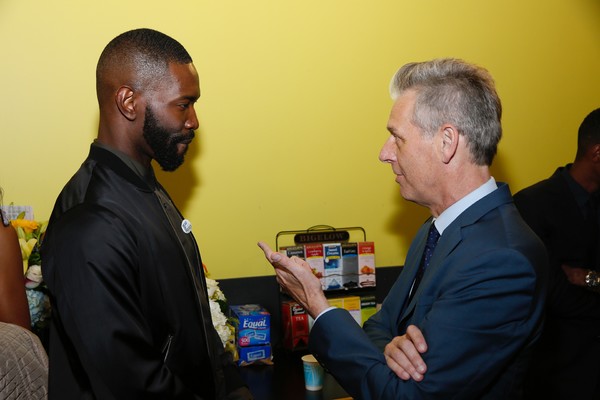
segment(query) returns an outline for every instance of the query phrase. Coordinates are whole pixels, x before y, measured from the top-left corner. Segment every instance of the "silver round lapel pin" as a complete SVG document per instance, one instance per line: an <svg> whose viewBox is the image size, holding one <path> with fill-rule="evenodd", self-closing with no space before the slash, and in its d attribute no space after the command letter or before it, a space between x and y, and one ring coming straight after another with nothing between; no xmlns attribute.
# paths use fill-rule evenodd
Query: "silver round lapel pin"
<svg viewBox="0 0 600 400"><path fill-rule="evenodd" d="M181 224L182 231L187 234L189 234L190 233L192 229L192 225L190 221L186 219L184 219Z"/></svg>

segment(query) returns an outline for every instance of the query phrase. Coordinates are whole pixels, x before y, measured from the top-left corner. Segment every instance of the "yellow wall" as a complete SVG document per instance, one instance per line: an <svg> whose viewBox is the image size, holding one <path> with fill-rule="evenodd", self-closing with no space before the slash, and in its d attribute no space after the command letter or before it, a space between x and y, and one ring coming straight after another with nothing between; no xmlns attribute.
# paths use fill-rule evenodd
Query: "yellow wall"
<svg viewBox="0 0 600 400"><path fill-rule="evenodd" d="M193 226L206 264L215 278L272 274L255 244L261 238L274 245L276 232L321 224L365 227L368 239L376 242L378 266L402 265L410 239L428 212L401 200L390 168L377 162L378 151L386 138L385 126L391 103L387 90L389 80L398 67L407 62L447 56L458 57L486 66L495 77L504 106L504 136L493 170L495 178L509 182L514 192L551 174L556 166L573 159L577 126L588 112L600 106L600 3L596 0L454 0L305 0L301 1L235 0L128 1L0 0L0 129L1 133L0 184L5 192L4 203L32 204L38 219L48 218L56 195L87 154L98 120L94 81L95 63L105 44L117 34L136 27L152 27L176 37L191 53L201 77L202 97L197 107L202 126L185 165L176 172L159 176Z"/></svg>

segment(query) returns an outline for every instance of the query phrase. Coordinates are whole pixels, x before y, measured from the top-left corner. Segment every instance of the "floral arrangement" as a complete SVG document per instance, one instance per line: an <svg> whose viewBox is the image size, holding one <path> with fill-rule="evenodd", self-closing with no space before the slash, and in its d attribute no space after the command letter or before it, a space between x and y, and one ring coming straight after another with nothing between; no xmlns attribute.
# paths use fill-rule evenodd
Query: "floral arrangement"
<svg viewBox="0 0 600 400"><path fill-rule="evenodd" d="M219 286L218 282L208 277L208 271L205 265L203 264L206 277L205 279L208 292L210 307L212 322L220 338L225 350L233 355L234 361L238 359L238 355L235 340L235 330L238 323L237 319L233 317L226 317L229 313L229 309L226 298Z"/></svg>
<svg viewBox="0 0 600 400"><path fill-rule="evenodd" d="M40 248L48 223L47 221L41 223L36 221L30 220L24 218L25 213L20 213L16 219L11 220L11 225L16 229L22 256L26 291L28 301L32 327L32 330L37 333L44 329L48 324L50 316L50 303L46 287L43 281L41 265L41 259Z"/></svg>

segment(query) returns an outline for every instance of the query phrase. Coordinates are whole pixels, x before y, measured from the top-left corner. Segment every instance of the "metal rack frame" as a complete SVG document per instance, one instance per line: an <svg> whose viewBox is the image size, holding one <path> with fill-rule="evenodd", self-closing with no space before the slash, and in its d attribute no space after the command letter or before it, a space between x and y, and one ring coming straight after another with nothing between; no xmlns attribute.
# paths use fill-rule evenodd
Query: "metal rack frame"
<svg viewBox="0 0 600 400"><path fill-rule="evenodd" d="M309 228L302 230L295 230L281 231L276 234L275 243L276 241L276 250L279 251L280 249L279 244L279 240L280 236L293 235L315 232L325 232L348 231L361 231L363 235L363 241L367 241L366 232L364 228L360 227L348 227L336 228L332 226L326 225L316 225Z"/></svg>

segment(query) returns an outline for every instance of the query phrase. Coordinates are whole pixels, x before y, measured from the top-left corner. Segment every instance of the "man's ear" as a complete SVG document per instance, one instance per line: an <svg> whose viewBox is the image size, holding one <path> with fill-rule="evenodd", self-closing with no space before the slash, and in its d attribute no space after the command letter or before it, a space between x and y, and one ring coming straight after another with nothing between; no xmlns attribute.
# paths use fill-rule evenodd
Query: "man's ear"
<svg viewBox="0 0 600 400"><path fill-rule="evenodd" d="M136 120L136 105L134 93L133 89L127 86L121 86L117 91L115 98L116 103L119 110L124 117L131 121Z"/></svg>
<svg viewBox="0 0 600 400"><path fill-rule="evenodd" d="M459 134L457 129L452 125L444 125L441 129L441 147L442 161L447 164L450 162L455 155L458 147L459 139Z"/></svg>
<svg viewBox="0 0 600 400"><path fill-rule="evenodd" d="M591 147L590 152L592 156L592 160L595 162L600 162L600 144L596 144L592 146Z"/></svg>

